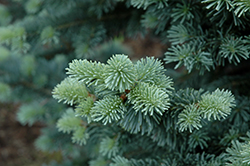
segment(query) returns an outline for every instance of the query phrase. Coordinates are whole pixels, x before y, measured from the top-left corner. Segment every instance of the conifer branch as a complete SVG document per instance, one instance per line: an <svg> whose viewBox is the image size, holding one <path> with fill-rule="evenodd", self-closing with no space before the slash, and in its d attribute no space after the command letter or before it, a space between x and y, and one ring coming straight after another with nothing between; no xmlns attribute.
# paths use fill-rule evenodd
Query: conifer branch
<svg viewBox="0 0 250 166"><path fill-rule="evenodd" d="M164 91L160 89L156 86L141 82L128 94L128 100L135 106L133 106L136 111L140 111L146 115L148 114L151 116L155 113L162 115L169 107L169 95L164 92Z"/></svg>
<svg viewBox="0 0 250 166"><path fill-rule="evenodd" d="M203 117L208 119L210 121L212 117L215 120L219 120L222 118L226 118L230 113L233 107L235 107L235 99L231 92L227 90L221 90L217 89L211 94L205 94L200 97L202 98L200 102L199 101L199 106L203 111Z"/></svg>
<svg viewBox="0 0 250 166"><path fill-rule="evenodd" d="M70 75L71 78L75 78L80 81L89 86L93 84L96 85L104 81L103 77L101 72L105 69L103 64L95 62L94 63L90 62L85 59L86 60L75 60L71 63L69 64L69 68L66 68L67 72L66 74Z"/></svg>
<svg viewBox="0 0 250 166"><path fill-rule="evenodd" d="M92 166L105 165L117 166L122 165L126 166L209 165L222 166L227 165L242 166L250 164L249 142L250 114L248 73L250 45L250 4L248 0L177 0L78 0L74 1L28 0L29 1L17 0L0 5L0 102L24 102L20 107L17 117L20 123L31 125L38 121L44 123L41 135L35 143L38 149L50 152L59 151L64 165L88 165ZM135 40L139 35L146 36L146 41L156 38L167 50L159 49L166 52L163 61L153 57L148 57L137 60L130 60L130 51L124 49L122 41L113 40L117 35L123 39L133 36ZM53 88L52 95L56 100L65 104L58 103L53 99L47 97L58 80L64 80ZM39 100L46 97L45 103L29 102L34 99ZM151 47L151 41L149 45L135 45L139 48L144 47ZM46 165L60 165L60 163L53 162ZM176 68L165 70L171 68L173 64ZM66 68L66 74L61 72ZM173 70L178 68L182 70Z"/></svg>
<svg viewBox="0 0 250 166"><path fill-rule="evenodd" d="M178 123L180 126L180 131L189 130L190 133L191 131L192 133L193 129L197 129L197 130L202 127L201 122L201 112L199 110L198 106L195 104L191 104L193 105L189 105L179 114L178 119Z"/></svg>
<svg viewBox="0 0 250 166"><path fill-rule="evenodd" d="M107 61L108 65L106 67L104 71L105 81L106 87L112 90L120 90L118 91L123 92L127 89L131 89L135 82L136 78L136 72L134 66L132 62L127 56L123 55L116 55Z"/></svg>
<svg viewBox="0 0 250 166"><path fill-rule="evenodd" d="M122 118L123 118L123 115L126 111L126 109L122 102L122 100L117 96L113 97L107 97L94 103L94 105L90 111L91 111L91 116L94 122L95 121L100 121L105 125L108 123L112 123L113 121L117 121Z"/></svg>
<svg viewBox="0 0 250 166"><path fill-rule="evenodd" d="M60 101L64 101L64 103L72 105L78 103L82 102L88 95L87 89L86 88L84 84L82 84L75 79L69 78L67 78L64 80L59 84L55 87L52 93L54 98L57 99L58 99L59 103Z"/></svg>

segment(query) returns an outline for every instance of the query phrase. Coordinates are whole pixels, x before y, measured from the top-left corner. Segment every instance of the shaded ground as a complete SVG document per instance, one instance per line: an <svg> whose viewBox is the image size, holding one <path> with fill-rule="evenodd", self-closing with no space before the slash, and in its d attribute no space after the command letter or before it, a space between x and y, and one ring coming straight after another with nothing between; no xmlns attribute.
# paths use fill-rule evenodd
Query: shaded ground
<svg viewBox="0 0 250 166"><path fill-rule="evenodd" d="M36 151L33 144L34 140L38 137L40 131L41 125L37 124L31 127L26 126L22 126L19 122L16 121L16 112L18 108L18 104L6 104L0 103L0 166L34 166L41 165L41 158L43 157L40 152Z"/></svg>

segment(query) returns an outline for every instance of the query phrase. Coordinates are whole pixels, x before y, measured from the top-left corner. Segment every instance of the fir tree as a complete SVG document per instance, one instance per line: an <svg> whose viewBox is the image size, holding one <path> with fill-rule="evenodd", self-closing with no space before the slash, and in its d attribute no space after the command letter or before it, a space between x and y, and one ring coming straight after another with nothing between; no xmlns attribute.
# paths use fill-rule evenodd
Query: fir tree
<svg viewBox="0 0 250 166"><path fill-rule="evenodd" d="M17 119L23 124L31 125L38 121L43 122L46 126L35 143L38 149L45 151L62 151L63 160L60 164L52 161L49 165L134 166L147 165L158 166L215 165L242 166L250 164L250 130L249 70L250 34L248 29L250 25L250 4L248 0L107 0L76 0L72 1L62 0L58 1L42 0L14 0L0 7L0 66L1 70L0 81L1 102L22 102ZM170 44L170 48L159 59L152 57L147 57L137 60L133 60L128 56L128 52L120 43L116 36L129 37L139 34L149 34L157 37L166 45ZM59 105L57 101L64 103Z"/></svg>

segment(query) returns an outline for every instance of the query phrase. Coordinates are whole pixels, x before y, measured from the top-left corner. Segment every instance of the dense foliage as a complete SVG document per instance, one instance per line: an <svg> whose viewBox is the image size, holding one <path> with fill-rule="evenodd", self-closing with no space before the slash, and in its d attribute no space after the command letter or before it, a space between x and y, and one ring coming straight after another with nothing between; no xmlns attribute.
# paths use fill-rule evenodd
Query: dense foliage
<svg viewBox="0 0 250 166"><path fill-rule="evenodd" d="M70 0L27 0L10 0L0 5L0 102L17 102L22 103L16 118L23 124L31 125L38 121L45 124L41 135L34 144L40 150L49 152L60 151L62 156L62 161L47 163L48 165L133 166L151 165L162 166L212 165L245 166L250 164L250 85L249 61L250 43L250 2L246 0ZM164 55L158 59L153 57L147 57L135 60L127 55L129 51L122 45L122 38L135 38L139 35L150 35L159 38L162 44L170 46ZM57 101L65 103L60 105Z"/></svg>

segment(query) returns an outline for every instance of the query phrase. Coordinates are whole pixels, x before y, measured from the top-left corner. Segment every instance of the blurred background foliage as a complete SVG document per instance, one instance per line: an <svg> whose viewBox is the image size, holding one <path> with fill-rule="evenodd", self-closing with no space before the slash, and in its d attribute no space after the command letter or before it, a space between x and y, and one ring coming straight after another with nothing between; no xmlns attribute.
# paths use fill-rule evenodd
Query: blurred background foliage
<svg viewBox="0 0 250 166"><path fill-rule="evenodd" d="M216 124L213 128L205 128L206 132L195 132L189 136L190 149L201 149L209 147L205 142L209 141L213 145L212 138L220 146L212 149L218 153L232 146L227 152L233 156L239 152L241 147L250 147L237 140L246 137L249 130L250 110L249 90L250 80L249 65L250 35L249 31L250 21L250 5L248 0L180 0L174 1L168 0L58 0L0 0L0 115L2 124L17 123L13 118L14 116L22 125L37 126L36 130L42 130L31 137L35 138L39 135L34 144L40 152L33 152L44 157L44 165L83 165L88 163L92 165L105 165L102 159L89 162L89 158L84 156L94 156L77 144L73 143L69 134L60 132L56 126L58 120L66 114L70 116L71 110L66 105L60 104L52 98L51 90L66 77L65 70L69 62L76 58L101 61L105 63L110 56L118 53L127 54L134 60L146 55L158 57L166 62L168 73L175 81L175 88L177 92L172 104L179 110L184 108L177 103L182 103L187 100L191 100L189 95L194 94L197 98L197 92L189 89L183 90L179 89L190 87L197 89L214 90L219 87L230 89L236 96L237 105L227 120L222 122L223 133L219 134L210 130L221 131ZM221 159L209 160L215 156L187 156L183 157L187 163L191 163L188 158L197 158L200 162L215 163ZM17 135L7 135L4 131L12 132L8 126L2 125L0 138L13 137ZM8 156L3 153L4 141L0 140L1 162L7 163ZM126 163L126 159L117 156L113 161ZM108 154L105 150L105 142L113 142L107 138L103 140L103 153ZM12 112L11 119L6 118ZM43 161L36 161L39 166ZM35 160L33 155L29 160ZM229 161L235 159L228 157ZM250 158L245 157L245 162ZM171 162L165 161L165 165Z"/></svg>

